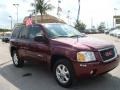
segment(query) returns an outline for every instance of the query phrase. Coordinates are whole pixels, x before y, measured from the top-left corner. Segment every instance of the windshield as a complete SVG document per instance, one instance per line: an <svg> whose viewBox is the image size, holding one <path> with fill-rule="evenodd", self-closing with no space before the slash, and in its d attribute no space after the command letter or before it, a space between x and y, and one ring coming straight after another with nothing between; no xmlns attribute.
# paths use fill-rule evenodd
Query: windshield
<svg viewBox="0 0 120 90"><path fill-rule="evenodd" d="M3 36L5 37L11 37L11 35L12 34L8 33Z"/></svg>
<svg viewBox="0 0 120 90"><path fill-rule="evenodd" d="M71 26L64 24L46 24L44 25L47 29L47 32L49 37L51 38L64 37L75 37L79 36L83 37L84 35L77 30Z"/></svg>

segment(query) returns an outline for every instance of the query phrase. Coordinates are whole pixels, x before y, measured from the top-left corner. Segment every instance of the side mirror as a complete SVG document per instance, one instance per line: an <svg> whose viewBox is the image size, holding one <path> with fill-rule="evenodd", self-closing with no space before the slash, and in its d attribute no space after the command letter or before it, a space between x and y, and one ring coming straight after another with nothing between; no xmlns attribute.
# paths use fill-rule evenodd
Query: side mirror
<svg viewBox="0 0 120 90"><path fill-rule="evenodd" d="M46 37L42 36L36 36L34 39L34 41L41 42L48 43L48 39Z"/></svg>

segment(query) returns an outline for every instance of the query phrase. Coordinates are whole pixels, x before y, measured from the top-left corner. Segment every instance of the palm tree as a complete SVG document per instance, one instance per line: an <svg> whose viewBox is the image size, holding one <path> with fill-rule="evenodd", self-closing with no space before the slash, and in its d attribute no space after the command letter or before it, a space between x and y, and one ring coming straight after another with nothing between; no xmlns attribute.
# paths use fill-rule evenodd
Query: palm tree
<svg viewBox="0 0 120 90"><path fill-rule="evenodd" d="M83 23L83 22L76 20L75 24L75 28L79 31L84 33L84 32L86 28L86 24Z"/></svg>
<svg viewBox="0 0 120 90"><path fill-rule="evenodd" d="M36 6L35 3L30 4L36 9L36 12L41 14L41 22L42 20L42 16L47 12L45 11L51 10L55 7L53 6L47 2L44 1L46 0L36 0ZM35 9L34 12L32 13L35 13Z"/></svg>

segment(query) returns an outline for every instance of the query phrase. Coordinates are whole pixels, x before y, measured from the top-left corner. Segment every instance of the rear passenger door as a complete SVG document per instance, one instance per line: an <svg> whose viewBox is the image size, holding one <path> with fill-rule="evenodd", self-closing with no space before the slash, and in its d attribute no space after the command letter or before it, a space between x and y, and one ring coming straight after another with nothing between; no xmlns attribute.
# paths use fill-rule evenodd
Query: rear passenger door
<svg viewBox="0 0 120 90"><path fill-rule="evenodd" d="M25 60L29 59L28 54L29 48L27 47L29 47L28 34L28 28L26 26L22 26L20 30L20 32L18 38L17 45L18 43L17 47L18 45L18 52L20 57Z"/></svg>
<svg viewBox="0 0 120 90"><path fill-rule="evenodd" d="M30 49L29 54L29 55L33 61L34 60L42 61L46 62L46 61L50 54L49 55L50 51L49 46L46 44L42 42L40 42L34 41L34 38L38 35L44 35L44 33L42 29L39 25L35 25L30 27L29 28L28 33L29 43L30 41L29 46L29 51Z"/></svg>
<svg viewBox="0 0 120 90"><path fill-rule="evenodd" d="M17 43L18 45L18 38L20 31L20 27L16 27L12 33L12 35L10 40L11 42L10 41L11 44L9 45L13 45L10 47L13 47L18 48Z"/></svg>

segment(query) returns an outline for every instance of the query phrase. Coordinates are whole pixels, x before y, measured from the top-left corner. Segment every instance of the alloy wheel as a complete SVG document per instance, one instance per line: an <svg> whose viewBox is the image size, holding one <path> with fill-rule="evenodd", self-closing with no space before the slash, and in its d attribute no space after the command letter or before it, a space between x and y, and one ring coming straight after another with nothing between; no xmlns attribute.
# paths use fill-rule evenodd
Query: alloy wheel
<svg viewBox="0 0 120 90"><path fill-rule="evenodd" d="M65 65L61 64L57 66L56 71L56 76L59 81L59 82L64 84L68 82L70 79L70 74L68 69Z"/></svg>

